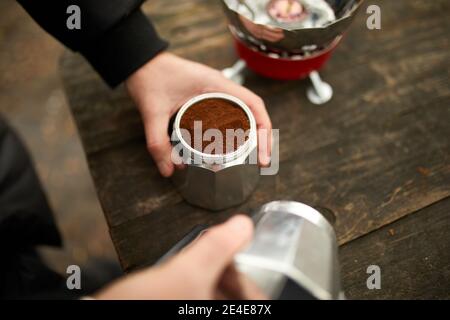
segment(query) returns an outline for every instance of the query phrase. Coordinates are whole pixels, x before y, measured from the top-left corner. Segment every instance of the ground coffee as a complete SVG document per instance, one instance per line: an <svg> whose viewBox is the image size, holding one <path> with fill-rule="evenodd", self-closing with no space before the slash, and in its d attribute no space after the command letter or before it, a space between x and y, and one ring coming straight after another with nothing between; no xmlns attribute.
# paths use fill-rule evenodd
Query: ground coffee
<svg viewBox="0 0 450 320"><path fill-rule="evenodd" d="M187 109L181 118L180 124L180 128L188 130L192 141L185 139L193 148L194 140L194 121L202 121L202 137L205 131L209 129L218 129L221 131L223 139L223 153L225 153L229 150L234 151L238 149L248 138L246 135L245 140L238 141L238 139L227 139L226 132L227 129L234 129L232 130L242 129L245 133L250 127L250 122L244 110L232 102L218 98L213 98L200 101ZM197 150L204 153L205 147L213 143L214 138L210 141L206 141L202 138L202 150ZM216 154L215 150L211 150L211 154Z"/></svg>

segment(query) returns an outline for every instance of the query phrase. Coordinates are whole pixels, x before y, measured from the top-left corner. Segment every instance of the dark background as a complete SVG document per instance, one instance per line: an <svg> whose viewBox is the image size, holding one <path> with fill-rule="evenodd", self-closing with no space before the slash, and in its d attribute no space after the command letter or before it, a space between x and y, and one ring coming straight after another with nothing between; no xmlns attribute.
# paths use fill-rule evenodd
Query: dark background
<svg viewBox="0 0 450 320"><path fill-rule="evenodd" d="M43 184L55 213L56 218L66 244L62 250L42 248L43 254L52 266L62 273L65 269L70 264L84 265L91 257L105 257L117 259L95 191L93 187L80 141L65 98L58 69L58 61L65 48L42 30L14 0L1 0L0 8L0 112L18 132L33 156L38 174Z"/></svg>

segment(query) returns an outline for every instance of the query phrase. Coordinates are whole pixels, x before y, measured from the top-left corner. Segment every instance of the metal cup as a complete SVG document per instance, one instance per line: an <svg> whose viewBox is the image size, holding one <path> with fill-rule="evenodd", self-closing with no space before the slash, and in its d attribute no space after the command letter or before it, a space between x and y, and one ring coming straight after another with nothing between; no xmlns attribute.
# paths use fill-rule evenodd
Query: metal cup
<svg viewBox="0 0 450 320"><path fill-rule="evenodd" d="M335 233L330 223L316 210L302 203L290 201L275 201L264 205L254 214L255 226L255 232L254 237L249 247L235 257L235 262L238 269L254 281L270 299L339 299L344 297L340 287L340 278L337 254L337 243Z"/></svg>
<svg viewBox="0 0 450 320"><path fill-rule="evenodd" d="M281 0L293 3L302 8L303 12L298 18L287 21L277 18L271 13L273 4L280 0L222 0L224 10L228 18L231 33L249 46L257 46L260 51L267 52L308 55L328 48L333 41L344 33L351 23L363 0Z"/></svg>
<svg viewBox="0 0 450 320"><path fill-rule="evenodd" d="M184 199L191 204L211 210L222 210L242 203L251 195L259 180L259 168L257 162L257 144L256 121L249 107L239 99L231 95L220 93L207 93L195 97L185 103L178 112L175 119L172 138L173 145L180 150L184 165L182 169L176 170L171 179ZM250 129L247 140L235 152L223 154L211 154L203 153L193 148L183 138L180 126L181 118L188 108L200 101L213 98L225 100L243 109L249 119Z"/></svg>

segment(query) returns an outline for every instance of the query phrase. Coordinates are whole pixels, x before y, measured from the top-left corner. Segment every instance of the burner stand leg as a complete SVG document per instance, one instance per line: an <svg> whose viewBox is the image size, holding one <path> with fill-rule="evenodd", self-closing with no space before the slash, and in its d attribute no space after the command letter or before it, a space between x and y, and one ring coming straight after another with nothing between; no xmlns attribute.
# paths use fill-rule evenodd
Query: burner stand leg
<svg viewBox="0 0 450 320"><path fill-rule="evenodd" d="M238 84L241 85L243 84L245 80L244 77L243 72L246 67L246 64L244 60L240 59L234 64L234 65L228 68L222 70L222 73L225 77Z"/></svg>
<svg viewBox="0 0 450 320"><path fill-rule="evenodd" d="M327 83L321 80L319 73L316 70L310 73L309 77L313 85L307 89L307 97L310 102L317 105L325 104L326 102L330 101L333 95L333 91L331 86Z"/></svg>

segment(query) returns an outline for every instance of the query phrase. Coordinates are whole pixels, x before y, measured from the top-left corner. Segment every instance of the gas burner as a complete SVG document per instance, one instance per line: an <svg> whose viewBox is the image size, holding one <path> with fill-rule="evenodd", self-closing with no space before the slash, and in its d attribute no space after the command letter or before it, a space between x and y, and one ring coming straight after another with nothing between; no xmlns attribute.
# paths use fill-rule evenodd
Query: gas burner
<svg viewBox="0 0 450 320"><path fill-rule="evenodd" d="M279 55L274 53L268 54L260 51L255 47L249 47L235 37L236 50L241 58L232 67L221 70L224 76L238 84L243 85L245 81L245 69L248 68L261 75L272 79L289 80L303 79L309 77L312 85L307 89L307 97L311 103L318 105L324 104L332 99L333 93L332 87L321 79L317 71L324 65L331 55L332 51L337 45L340 39L338 39L320 52L310 57L303 57L293 56L288 58L284 58Z"/></svg>
<svg viewBox="0 0 450 320"><path fill-rule="evenodd" d="M359 9L363 0L222 0L223 5L229 21L229 28L234 37L236 49L240 59L233 67L224 70L224 75L233 80L240 83L244 82L243 69L248 68L261 75L272 79L289 80L295 80L309 77L313 85L307 92L307 96L312 103L323 104L331 99L333 92L331 86L321 80L318 71L328 60Z"/></svg>

